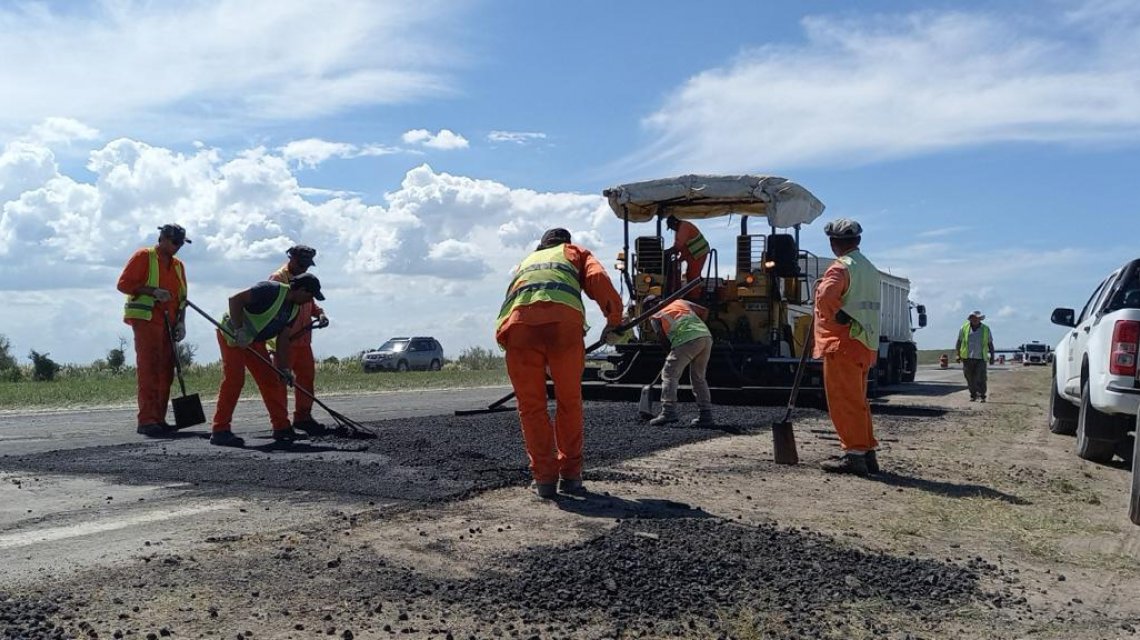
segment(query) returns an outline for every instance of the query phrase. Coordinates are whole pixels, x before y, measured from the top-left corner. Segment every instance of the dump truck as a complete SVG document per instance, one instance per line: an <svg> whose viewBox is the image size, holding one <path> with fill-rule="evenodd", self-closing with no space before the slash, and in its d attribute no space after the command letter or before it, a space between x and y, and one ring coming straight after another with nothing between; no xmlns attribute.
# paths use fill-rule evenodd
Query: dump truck
<svg viewBox="0 0 1140 640"><path fill-rule="evenodd" d="M663 228L666 217L696 221L735 215L741 221L728 274L721 276L720 248L712 247L701 284L689 299L710 309L707 323L715 341L707 375L715 403L723 404L764 404L785 402L811 325L814 284L834 258L817 256L800 248L800 228L818 219L825 205L803 186L781 177L749 175L688 175L679 177L620 185L603 191L612 211L623 223L623 246L615 265L629 299L628 318L644 311L646 296L666 296L684 285L680 258L664 238ZM631 399L655 380L668 352L647 322L640 325L627 342L617 345L605 355L606 366L588 368L583 381L583 396L593 399ZM919 327L926 324L925 309L910 302L908 280L883 273L883 320L879 364L871 376L871 388L913 380L918 360L911 322L912 310L918 311ZM822 397L822 362L809 358L800 391L808 397ZM766 229L750 228L750 221L766 222Z"/></svg>

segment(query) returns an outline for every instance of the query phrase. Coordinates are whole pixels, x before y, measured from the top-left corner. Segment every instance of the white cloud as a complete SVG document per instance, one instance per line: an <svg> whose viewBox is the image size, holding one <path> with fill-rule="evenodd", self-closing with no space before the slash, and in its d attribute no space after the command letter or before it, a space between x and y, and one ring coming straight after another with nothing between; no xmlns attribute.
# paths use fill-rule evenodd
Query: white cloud
<svg viewBox="0 0 1140 640"><path fill-rule="evenodd" d="M29 139L49 145L55 143L69 143L73 141L95 140L99 134L98 130L71 118L49 117L39 124L32 127L28 136Z"/></svg>
<svg viewBox="0 0 1140 640"><path fill-rule="evenodd" d="M108 127L113 124L151 127L155 132L188 134L193 130L239 130L251 123L299 119L336 113L351 107L396 103L453 93L447 71L462 55L437 33L464 12L451 3L356 0L333 0L317 4L301 0L207 0L189 3L142 2L130 0L79 5L51 3L9 3L0 7L0 87L19 88L6 91L0 126L26 127L50 113Z"/></svg>
<svg viewBox="0 0 1140 640"><path fill-rule="evenodd" d="M469 146L468 140L461 135L453 132L448 129L441 129L435 135L424 129L416 129L405 132L402 137L403 141L408 144L418 144L430 148L445 150L463 149Z"/></svg>
<svg viewBox="0 0 1140 640"><path fill-rule="evenodd" d="M977 12L921 12L902 17L805 18L805 42L797 45L771 45L745 51L728 65L698 73L673 92L643 123L656 141L631 162L694 171L782 170L790 166L859 164L956 148L1007 142L1133 144L1140 138L1140 8L1135 3L1098 2L1065 16L1049 12L1057 5L1042 5L1039 17Z"/></svg>
<svg viewBox="0 0 1140 640"><path fill-rule="evenodd" d="M510 143L522 145L541 140L545 140L547 137L546 133L536 132L502 131L498 130L493 130L487 136L487 140L493 143Z"/></svg>
<svg viewBox="0 0 1140 640"><path fill-rule="evenodd" d="M300 166L314 167L333 157L350 157L356 150L356 146L348 143L331 142L315 138L310 138L289 142L280 149L282 156L286 161L295 163Z"/></svg>
<svg viewBox="0 0 1140 640"><path fill-rule="evenodd" d="M1017 309L1009 305L1005 305L1000 308L996 315L999 318L1014 318L1017 314Z"/></svg>
<svg viewBox="0 0 1140 640"><path fill-rule="evenodd" d="M954 235L970 229L966 226L951 226L924 231L916 235L921 238L933 238Z"/></svg>

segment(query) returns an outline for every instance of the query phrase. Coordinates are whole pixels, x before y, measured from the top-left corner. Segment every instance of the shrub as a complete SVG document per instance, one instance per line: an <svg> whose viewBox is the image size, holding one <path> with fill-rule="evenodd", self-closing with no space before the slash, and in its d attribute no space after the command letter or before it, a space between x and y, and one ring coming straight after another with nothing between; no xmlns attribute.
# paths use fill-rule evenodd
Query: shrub
<svg viewBox="0 0 1140 640"><path fill-rule="evenodd" d="M15 366L10 368L0 369L0 381L5 382L20 382L23 378L23 371L17 366Z"/></svg>
<svg viewBox="0 0 1140 640"><path fill-rule="evenodd" d="M176 353L179 363L184 369L189 367L193 364L197 349L196 345L184 341L176 344Z"/></svg>
<svg viewBox="0 0 1140 640"><path fill-rule="evenodd" d="M496 370L505 369L505 357L488 349L477 345L463 350L458 358L453 361L456 369L465 371Z"/></svg>
<svg viewBox="0 0 1140 640"><path fill-rule="evenodd" d="M9 339L4 335L0 334L0 370L16 369L18 366L17 359L11 353L11 345Z"/></svg>
<svg viewBox="0 0 1140 640"><path fill-rule="evenodd" d="M61 366L50 358L48 353L41 354L31 349L29 357L33 364L33 380L38 381L52 381L60 370Z"/></svg>
<svg viewBox="0 0 1140 640"><path fill-rule="evenodd" d="M120 373L125 365L126 358L125 356L126 340L120 336L119 341L119 347L109 350L105 360L105 364L112 372L116 374Z"/></svg>
<svg viewBox="0 0 1140 640"><path fill-rule="evenodd" d="M329 356L322 361L323 364L330 365L336 365L340 363L340 360L335 356Z"/></svg>

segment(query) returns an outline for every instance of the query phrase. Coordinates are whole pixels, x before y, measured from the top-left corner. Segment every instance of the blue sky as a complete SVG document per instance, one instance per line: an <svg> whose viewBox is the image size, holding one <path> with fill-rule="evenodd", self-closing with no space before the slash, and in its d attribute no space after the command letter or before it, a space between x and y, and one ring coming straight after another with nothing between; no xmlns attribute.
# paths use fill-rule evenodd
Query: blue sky
<svg viewBox="0 0 1140 640"><path fill-rule="evenodd" d="M9 88L0 122L0 268L9 303L0 312L0 329L20 357L33 348L66 362L94 361L128 335L113 282L131 250L152 242L156 225L179 220L196 241L183 250L196 303L220 313L226 297L268 275L295 241L315 245L333 325L316 340L317 355L345 355L407 332L437 335L452 355L466 345L491 345L491 326L509 270L547 226L566 226L609 265L620 245L620 227L599 198L602 189L621 182L689 173L754 173L785 176L806 186L828 206L823 219L849 215L864 223L864 250L880 267L913 279L914 299L929 306L931 325L916 336L922 348L947 347L970 309L983 309L1001 345L1056 340L1063 332L1047 322L1053 306L1080 307L1102 276L1137 255L1134 233L1138 211L1130 192L1140 168L1140 8L1125 0L1001 2L737 2L697 5L679 2L402 2L255 0L244 2L0 3L0 83ZM705 232L728 256L737 222L707 222ZM193 321L188 330L204 361L217 358L207 324ZM819 223L803 229L805 248L826 254Z"/></svg>

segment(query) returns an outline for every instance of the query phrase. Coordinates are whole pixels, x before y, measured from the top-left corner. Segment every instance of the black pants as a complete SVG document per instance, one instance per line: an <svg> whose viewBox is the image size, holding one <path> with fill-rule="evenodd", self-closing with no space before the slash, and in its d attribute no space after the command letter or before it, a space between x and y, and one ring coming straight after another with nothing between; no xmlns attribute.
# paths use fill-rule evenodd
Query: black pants
<svg viewBox="0 0 1140 640"><path fill-rule="evenodd" d="M967 384L971 398L985 398L987 394L987 363L986 359L971 358L963 360L963 368Z"/></svg>

